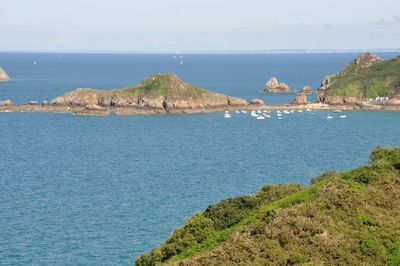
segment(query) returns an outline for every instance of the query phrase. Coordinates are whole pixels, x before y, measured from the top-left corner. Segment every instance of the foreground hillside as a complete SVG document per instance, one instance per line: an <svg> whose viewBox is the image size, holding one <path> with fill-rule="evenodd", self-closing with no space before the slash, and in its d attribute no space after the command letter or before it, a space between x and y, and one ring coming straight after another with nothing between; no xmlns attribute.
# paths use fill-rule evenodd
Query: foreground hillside
<svg viewBox="0 0 400 266"><path fill-rule="evenodd" d="M154 249L148 254L141 255L136 262L138 266L163 264L172 265L273 265L299 264L382 265L400 265L400 148L377 148L372 152L369 164L343 173L328 172L312 179L312 184L308 189L295 184L281 185L266 185L257 194L250 196L241 196L225 200L210 206L204 212L193 215L182 228L177 229L160 247Z"/></svg>
<svg viewBox="0 0 400 266"><path fill-rule="evenodd" d="M318 90L320 102L337 104L348 103L352 103L358 101L364 101L370 99L375 99L378 97L386 97L395 99L400 97L400 56L389 60L383 60L376 56L370 53L365 53L360 55L337 74L326 77Z"/></svg>

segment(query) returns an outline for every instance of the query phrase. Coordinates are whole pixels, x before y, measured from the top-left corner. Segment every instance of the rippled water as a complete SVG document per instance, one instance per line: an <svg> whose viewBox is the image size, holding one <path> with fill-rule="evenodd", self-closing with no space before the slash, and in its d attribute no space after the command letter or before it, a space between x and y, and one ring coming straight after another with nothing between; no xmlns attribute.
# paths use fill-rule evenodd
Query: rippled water
<svg viewBox="0 0 400 266"><path fill-rule="evenodd" d="M377 145L400 146L400 112L346 111L348 119L341 119L335 114L333 120L326 120L326 111L316 111L314 117L306 112L287 115L280 121L274 115L271 119L257 120L249 115L232 113L232 119L223 119L223 113L167 116L90 117L65 114L15 113L0 113L0 264L29 265L132 265L135 256L156 246L196 210L201 210L220 199L235 195L253 193L265 183L298 182L307 185L311 176L330 169L348 169L367 162L370 150ZM356 55L352 54L289 55L185 55L183 67L172 55L106 55L0 54L0 63L15 81L0 85L0 99L9 98L18 102L50 99L75 87L88 87L111 88L137 83L147 75L157 72L176 72L187 81L221 92L248 99L261 96L268 102L276 103L289 101L295 95L266 95L258 91L269 77L275 75L295 89L307 84L316 87L325 75L338 70ZM395 55L383 54L388 58Z"/></svg>

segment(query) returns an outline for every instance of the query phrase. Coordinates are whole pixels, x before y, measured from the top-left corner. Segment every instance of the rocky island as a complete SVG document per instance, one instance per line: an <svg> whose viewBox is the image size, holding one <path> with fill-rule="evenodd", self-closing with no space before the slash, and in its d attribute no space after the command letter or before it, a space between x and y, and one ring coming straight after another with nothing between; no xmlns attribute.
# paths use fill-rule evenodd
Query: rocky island
<svg viewBox="0 0 400 266"><path fill-rule="evenodd" d="M390 60L383 60L374 54L368 53L363 53L357 57L354 61L350 63L342 70L339 73L325 77L320 87L317 91L318 95L317 102L332 105L338 108L347 106L356 109L398 109L400 104L400 56Z"/></svg>
<svg viewBox="0 0 400 266"><path fill-rule="evenodd" d="M313 92L311 87L309 86L304 86L303 89L302 89L299 91L297 92L300 94L311 94Z"/></svg>
<svg viewBox="0 0 400 266"><path fill-rule="evenodd" d="M137 85L114 90L99 90L87 88L82 88L76 89L56 98L49 102L39 103L35 101L20 105L16 105L9 101L0 102L0 110L27 112L31 111L40 112L68 112L77 114L100 115L116 114L120 115L141 114L169 114L211 112L230 110L243 110L264 108L265 104L261 99L255 99L249 103L245 100L209 91L189 84L182 80L175 74L171 73L159 74L148 77Z"/></svg>
<svg viewBox="0 0 400 266"><path fill-rule="evenodd" d="M272 77L266 84L264 89L262 90L269 93L286 93L291 92L291 90L287 84L283 83L279 83L276 77Z"/></svg>
<svg viewBox="0 0 400 266"><path fill-rule="evenodd" d="M5 82L10 80L10 78L4 69L0 67L0 82Z"/></svg>
<svg viewBox="0 0 400 266"><path fill-rule="evenodd" d="M306 187L296 184L274 185L265 185L255 195L233 197L209 206L204 212L194 214L181 228L175 230L167 240L149 253L139 256L136 261L136 266L163 265L340 265L400 265L400 167L400 148L381 148L377 147L371 154L371 161L366 165L343 172L329 171L311 179L311 186Z"/></svg>

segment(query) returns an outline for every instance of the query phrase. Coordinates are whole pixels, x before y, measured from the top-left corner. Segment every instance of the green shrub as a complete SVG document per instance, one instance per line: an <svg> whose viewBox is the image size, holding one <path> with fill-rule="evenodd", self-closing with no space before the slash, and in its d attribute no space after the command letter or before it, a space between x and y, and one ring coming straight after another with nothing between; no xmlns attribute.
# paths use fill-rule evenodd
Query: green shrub
<svg viewBox="0 0 400 266"><path fill-rule="evenodd" d="M333 171L328 171L321 174L317 176L311 178L311 184L314 184L323 180L335 177L335 176L339 176L339 175L336 171L332 170Z"/></svg>
<svg viewBox="0 0 400 266"><path fill-rule="evenodd" d="M361 251L363 255L374 256L378 255L380 250L380 244L371 236L370 235L363 237L360 241L360 251Z"/></svg>
<svg viewBox="0 0 400 266"><path fill-rule="evenodd" d="M265 203L277 200L300 191L300 190L304 188L300 185L298 184L286 184L272 185L268 184L263 187L262 188L255 196L260 203Z"/></svg>
<svg viewBox="0 0 400 266"><path fill-rule="evenodd" d="M190 218L182 228L175 230L171 237L168 238L167 241L158 248L152 250L152 252L148 255L142 254L136 261L136 266L151 266L161 262L165 261L187 249L189 247L199 243L206 239L215 232L215 230L213 222L199 213L196 213Z"/></svg>
<svg viewBox="0 0 400 266"><path fill-rule="evenodd" d="M367 214L363 214L358 217L359 221L364 225L371 226L375 226L376 224L374 220L368 215Z"/></svg>
<svg viewBox="0 0 400 266"><path fill-rule="evenodd" d="M224 200L216 204L210 206L204 211L204 216L212 220L216 229L221 230L229 227L241 221L245 216L248 212L258 206L257 200L252 196L240 196Z"/></svg>
<svg viewBox="0 0 400 266"><path fill-rule="evenodd" d="M382 148L378 146L371 154L370 159L371 157L371 161L383 160L393 165L396 169L400 169L400 148Z"/></svg>

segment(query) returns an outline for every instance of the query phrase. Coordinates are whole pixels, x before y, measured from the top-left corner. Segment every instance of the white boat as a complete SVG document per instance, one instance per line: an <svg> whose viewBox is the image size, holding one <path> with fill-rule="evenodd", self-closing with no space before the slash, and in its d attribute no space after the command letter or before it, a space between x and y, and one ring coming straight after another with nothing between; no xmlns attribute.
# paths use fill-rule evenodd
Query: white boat
<svg viewBox="0 0 400 266"><path fill-rule="evenodd" d="M283 115L281 113L277 113L277 116L280 117Z"/></svg>
<svg viewBox="0 0 400 266"><path fill-rule="evenodd" d="M278 120L282 120L283 118L282 117L278 117Z"/></svg>
<svg viewBox="0 0 400 266"><path fill-rule="evenodd" d="M238 111L236 111L236 113L241 113Z"/></svg>
<svg viewBox="0 0 400 266"><path fill-rule="evenodd" d="M347 115L340 115L340 118L347 118Z"/></svg>
<svg viewBox="0 0 400 266"><path fill-rule="evenodd" d="M257 118L255 119L262 120L266 118L263 116L257 116Z"/></svg>
<svg viewBox="0 0 400 266"><path fill-rule="evenodd" d="M255 111L259 114L261 114L263 112L259 110Z"/></svg>
<svg viewBox="0 0 400 266"><path fill-rule="evenodd" d="M226 114L225 113L224 118L231 118L230 114Z"/></svg>
<svg viewBox="0 0 400 266"><path fill-rule="evenodd" d="M342 111L338 109L337 109L332 112L336 113L341 113Z"/></svg>
<svg viewBox="0 0 400 266"><path fill-rule="evenodd" d="M311 109L307 109L306 112L311 112Z"/></svg>
<svg viewBox="0 0 400 266"><path fill-rule="evenodd" d="M298 113L302 113L304 111L300 109L301 110L297 110Z"/></svg>
<svg viewBox="0 0 400 266"><path fill-rule="evenodd" d="M229 111L225 111L225 114L229 114Z"/></svg>

